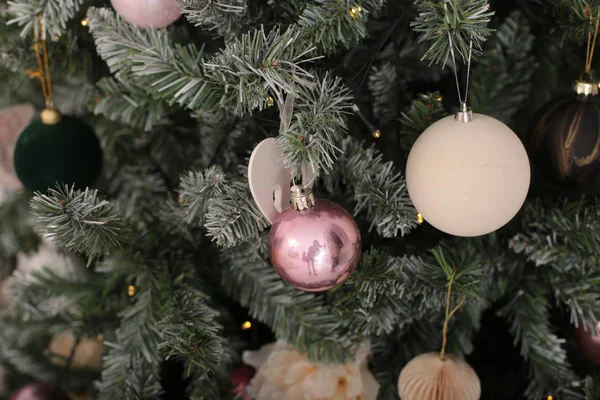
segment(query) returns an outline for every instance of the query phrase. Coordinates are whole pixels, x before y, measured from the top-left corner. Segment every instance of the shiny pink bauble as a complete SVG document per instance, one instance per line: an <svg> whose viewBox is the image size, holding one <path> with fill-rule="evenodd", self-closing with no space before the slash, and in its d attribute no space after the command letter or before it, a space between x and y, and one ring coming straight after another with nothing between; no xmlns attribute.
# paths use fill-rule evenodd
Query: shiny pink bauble
<svg viewBox="0 0 600 400"><path fill-rule="evenodd" d="M290 207L277 216L270 231L269 242L270 259L274 268L283 280L301 290L312 292L318 292L330 289L342 283L357 266L360 260L361 246L361 236L357 225L353 218L345 209L330 201L317 199L313 207L302 211L298 211Z"/></svg>
<svg viewBox="0 0 600 400"><path fill-rule="evenodd" d="M52 384L46 383L33 383L25 386L13 393L10 399L13 400L69 400L69 396Z"/></svg>
<svg viewBox="0 0 600 400"><path fill-rule="evenodd" d="M116 12L127 22L140 28L154 28L156 29L165 27L176 21L181 15L181 8L176 4L175 0L111 0L111 3Z"/></svg>
<svg viewBox="0 0 600 400"><path fill-rule="evenodd" d="M577 343L579 350L583 353L593 362L600 365L600 335L596 335L589 330L585 330L583 326L580 325L575 332L575 339ZM598 322L596 328L599 333L600 331L600 322Z"/></svg>

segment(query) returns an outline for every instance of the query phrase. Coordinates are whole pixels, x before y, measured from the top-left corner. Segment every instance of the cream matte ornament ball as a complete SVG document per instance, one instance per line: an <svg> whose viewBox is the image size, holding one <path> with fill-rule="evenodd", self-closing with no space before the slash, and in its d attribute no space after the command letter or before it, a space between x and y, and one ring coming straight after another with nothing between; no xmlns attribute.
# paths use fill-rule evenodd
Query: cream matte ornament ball
<svg viewBox="0 0 600 400"><path fill-rule="evenodd" d="M481 236L497 230L509 222L520 210L528 193L531 177L530 163L525 149L521 141L509 127L494 118L480 114L473 114L473 120L466 123L457 122L454 116L447 117L435 123L422 133L410 152L406 169L407 188L413 204L426 221L439 230L456 236L467 237Z"/></svg>
<svg viewBox="0 0 600 400"><path fill-rule="evenodd" d="M140 28L152 28L157 29L166 27L176 21L181 15L181 8L176 4L175 0L111 0L111 3L116 12L127 22Z"/></svg>
<svg viewBox="0 0 600 400"><path fill-rule="evenodd" d="M446 355L445 360L441 359L439 353L427 353L419 356L410 361L402 370L398 382L398 393L401 400L479 400L481 396L481 384L476 372L464 361L452 355Z"/></svg>

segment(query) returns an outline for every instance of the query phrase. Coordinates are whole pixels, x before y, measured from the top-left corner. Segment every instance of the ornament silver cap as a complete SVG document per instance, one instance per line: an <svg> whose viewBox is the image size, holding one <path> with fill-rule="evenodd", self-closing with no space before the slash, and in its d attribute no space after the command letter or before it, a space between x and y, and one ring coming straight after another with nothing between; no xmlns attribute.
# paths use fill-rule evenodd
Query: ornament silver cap
<svg viewBox="0 0 600 400"><path fill-rule="evenodd" d="M595 96L599 94L599 82L589 82L580 80L574 82L573 87L574 92L579 95L590 96L590 95Z"/></svg>
<svg viewBox="0 0 600 400"><path fill-rule="evenodd" d="M296 210L300 211L311 208L315 205L315 199L311 188L302 187L297 185L291 186L291 199L292 207Z"/></svg>
<svg viewBox="0 0 600 400"><path fill-rule="evenodd" d="M471 108L467 106L465 102L461 103L460 109L456 112L455 116L455 120L460 123L467 123L473 121L473 115L472 110Z"/></svg>

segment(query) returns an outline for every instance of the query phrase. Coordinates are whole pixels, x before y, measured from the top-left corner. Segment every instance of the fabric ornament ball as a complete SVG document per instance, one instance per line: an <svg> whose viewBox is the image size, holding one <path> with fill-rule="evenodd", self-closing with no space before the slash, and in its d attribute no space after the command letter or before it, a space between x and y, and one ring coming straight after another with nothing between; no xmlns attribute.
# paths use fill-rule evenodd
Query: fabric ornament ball
<svg viewBox="0 0 600 400"><path fill-rule="evenodd" d="M49 116L42 114L41 118L35 119L21 134L16 145L14 155L14 164L17 175L24 186L30 190L44 193L58 184L74 185L77 190L91 186L99 176L102 168L103 159L101 145L93 130L79 118L65 115L61 116L57 111L51 110L56 113ZM58 120L53 123L47 121L52 121L53 115L58 115Z"/></svg>
<svg viewBox="0 0 600 400"><path fill-rule="evenodd" d="M345 364L327 364L309 361L307 357L299 353L286 343L280 341L263 346L259 351L244 351L243 356L243 362L257 369L248 389L254 400L376 400L379 389L379 385L366 366L370 352L370 345L366 342L359 346L353 363Z"/></svg>
<svg viewBox="0 0 600 400"><path fill-rule="evenodd" d="M292 205L277 216L270 231L269 240L269 250L271 263L283 280L301 290L312 292L318 292L330 289L342 283L358 265L361 252L361 236L356 222L346 210L333 202L314 198L311 189L292 186Z"/></svg>
<svg viewBox="0 0 600 400"><path fill-rule="evenodd" d="M580 351L590 360L596 364L600 364L600 334L595 334L588 329L581 325L575 330L575 340ZM600 333L600 322L598 322L596 326L596 330Z"/></svg>
<svg viewBox="0 0 600 400"><path fill-rule="evenodd" d="M0 111L0 187L15 190L21 188L22 185L17 176L14 169L13 156L16 143L20 135L23 131L30 123L34 116L35 111L32 105L18 105Z"/></svg>
<svg viewBox="0 0 600 400"><path fill-rule="evenodd" d="M104 347L103 343L95 338L84 338L77 343L73 355L70 366L73 369L101 370ZM62 332L55 335L50 342L47 349L51 362L56 365L62 367L66 367L68 359L72 352L76 341L75 337L70 332Z"/></svg>
<svg viewBox="0 0 600 400"><path fill-rule="evenodd" d="M529 159L521 141L509 127L494 118L480 114L472 114L469 110L437 121L421 134L411 150L407 161L406 174L407 189L413 204L426 221L439 230L459 237L473 237L488 234L504 226L520 211L528 193L531 175Z"/></svg>
<svg viewBox="0 0 600 400"><path fill-rule="evenodd" d="M547 178L560 186L576 188L592 194L600 194L600 96L598 96L598 82L593 83L576 81L572 93L549 102L540 110L535 128L529 139L529 150L534 161Z"/></svg>
<svg viewBox="0 0 600 400"><path fill-rule="evenodd" d="M448 355L442 360L439 353L427 353L419 356L410 361L402 370L398 382L398 393L401 400L479 400L481 395L481 387L479 378L473 369L464 361L452 355Z"/></svg>
<svg viewBox="0 0 600 400"><path fill-rule="evenodd" d="M28 384L17 391L11 396L10 400L70 400L69 396L57 387L48 383L34 383L32 384Z"/></svg>
<svg viewBox="0 0 600 400"><path fill-rule="evenodd" d="M111 0L111 3L116 12L127 22L140 28L152 28L156 29L163 28L173 23L181 16L181 9L174 0Z"/></svg>

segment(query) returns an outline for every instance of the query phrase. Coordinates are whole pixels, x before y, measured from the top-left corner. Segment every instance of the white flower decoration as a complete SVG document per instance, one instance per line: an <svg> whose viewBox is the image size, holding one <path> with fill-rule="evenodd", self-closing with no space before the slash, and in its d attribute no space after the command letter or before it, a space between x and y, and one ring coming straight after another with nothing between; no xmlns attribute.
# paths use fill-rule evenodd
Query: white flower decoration
<svg viewBox="0 0 600 400"><path fill-rule="evenodd" d="M248 392L257 400L376 400L379 389L379 385L367 367L367 358L370 352L370 345L366 343L359 347L355 361L351 364L323 364L309 361L306 356L299 353L286 343L279 341L264 346L256 352L250 351L244 352L243 359L246 364L254 367L257 371L250 384Z"/></svg>

